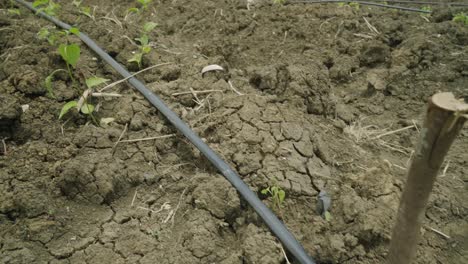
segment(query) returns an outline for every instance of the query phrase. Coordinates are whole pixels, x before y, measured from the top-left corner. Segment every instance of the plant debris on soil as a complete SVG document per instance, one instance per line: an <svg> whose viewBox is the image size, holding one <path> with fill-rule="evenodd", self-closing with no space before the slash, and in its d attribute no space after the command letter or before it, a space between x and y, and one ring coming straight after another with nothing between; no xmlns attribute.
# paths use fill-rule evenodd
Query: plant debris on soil
<svg viewBox="0 0 468 264"><path fill-rule="evenodd" d="M136 1L84 0L81 5L91 7L93 17L87 16L69 1L61 1L57 17L87 34L114 58L133 72L158 64L167 63L136 75L158 95L216 151L237 170L243 179L280 218L318 263L384 263L408 166L418 139L427 99L438 91L452 92L459 98L468 98L468 25L452 21L454 15L468 10L434 5L432 16L374 7L330 4L274 4L270 1L221 0L217 1L162 0L154 1L138 13L127 11L137 5ZM49 96L43 80L54 70L67 67L56 48L36 34L43 28L59 32L52 24L21 7L18 12L7 12L15 5L3 0L0 9L0 263L253 263L278 264L287 262L280 243L235 190L183 136L137 92L123 82L105 91L123 96L98 98L95 116L101 121L99 126L87 116L74 111L57 120L63 104L80 97L66 72L56 73L53 81L54 97ZM415 263L468 263L468 130L466 126L451 149L433 191L423 222L422 236ZM82 55L73 74L85 88L84 77L97 76L117 82L121 77L80 42ZM149 35L151 51L143 56L141 68L129 60L138 49L135 41L146 21L159 24ZM286 193L280 207L260 190L275 185ZM325 219L316 209L318 193L325 191L332 200ZM200 73L205 66L219 65L225 70Z"/></svg>

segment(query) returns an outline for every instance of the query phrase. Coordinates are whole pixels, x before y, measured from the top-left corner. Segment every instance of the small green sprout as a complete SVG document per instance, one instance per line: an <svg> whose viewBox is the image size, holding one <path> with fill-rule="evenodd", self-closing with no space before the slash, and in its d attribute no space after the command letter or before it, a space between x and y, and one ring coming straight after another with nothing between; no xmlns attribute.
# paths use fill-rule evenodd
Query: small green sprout
<svg viewBox="0 0 468 264"><path fill-rule="evenodd" d="M52 98L56 98L55 97L53 90L53 84L52 86L53 79L55 74L62 71L67 72L67 71L62 69L58 69L54 71L51 74L46 77L45 82L45 87L47 91L47 95Z"/></svg>
<svg viewBox="0 0 468 264"><path fill-rule="evenodd" d="M99 77L91 77L85 80L88 89L93 89L93 88L109 81L111 80Z"/></svg>
<svg viewBox="0 0 468 264"><path fill-rule="evenodd" d="M269 195L271 196L273 200L273 204L280 210L281 210L282 203L284 202L286 192L280 188L281 187L274 185L276 186L270 186L260 191L264 195Z"/></svg>
<svg viewBox="0 0 468 264"><path fill-rule="evenodd" d="M354 10L359 10L360 8L360 6L358 2L350 2L349 5L351 7L356 9Z"/></svg>
<svg viewBox="0 0 468 264"><path fill-rule="evenodd" d="M82 2L82 0L73 0L72 3L74 6L79 7L80 7L80 6Z"/></svg>
<svg viewBox="0 0 468 264"><path fill-rule="evenodd" d="M91 77L85 80L87 88L88 88L83 94L80 99L81 100L75 101L77 100L67 102L63 107L59 115L59 120L72 109L75 108L80 112L91 117L96 124L98 123L93 114L95 107L93 104L89 103L87 98L91 94L93 89L96 87L109 81L109 79L98 77Z"/></svg>
<svg viewBox="0 0 468 264"><path fill-rule="evenodd" d="M430 6L424 6L420 8L422 9L420 10L432 12L432 7ZM423 13L425 14L421 14L421 16L426 17L430 17L431 15L431 13Z"/></svg>
<svg viewBox="0 0 468 264"><path fill-rule="evenodd" d="M453 17L453 21L457 23L461 23L465 25L468 25L468 15L463 12L462 12L455 14L455 16Z"/></svg>
<svg viewBox="0 0 468 264"><path fill-rule="evenodd" d="M84 15L92 19L93 20L95 20L94 11L92 13L91 8L92 7L88 7L84 6L82 7L80 7L80 11L79 12Z"/></svg>
<svg viewBox="0 0 468 264"><path fill-rule="evenodd" d="M273 0L273 3L279 5L284 5L286 2L286 0Z"/></svg>
<svg viewBox="0 0 468 264"><path fill-rule="evenodd" d="M141 68L142 60L144 55L150 53L152 49L149 42L149 39L148 34L159 24L152 22L146 22L143 27L142 34L140 37L135 39L139 44L139 50L138 52L134 52L134 55L127 61L130 62L135 62L137 63L139 68Z"/></svg>
<svg viewBox="0 0 468 264"><path fill-rule="evenodd" d="M52 0L37 0L32 3L33 8L34 7L37 8L37 12L43 12L47 14L47 15L54 16L57 14L60 8L60 5L56 3Z"/></svg>
<svg viewBox="0 0 468 264"><path fill-rule="evenodd" d="M94 10L92 14L91 7L85 6L81 6L82 2L82 0L73 0L72 4L78 9L79 13L80 13L92 19L93 20L95 20L94 14Z"/></svg>
<svg viewBox="0 0 468 264"><path fill-rule="evenodd" d="M333 218L330 212L329 211L325 211L324 213L324 217L327 222L328 220L328 222L332 220Z"/></svg>
<svg viewBox="0 0 468 264"><path fill-rule="evenodd" d="M139 4L140 3L142 6L143 10L145 10L149 7L147 6L154 0L137 0Z"/></svg>
<svg viewBox="0 0 468 264"><path fill-rule="evenodd" d="M431 6L423 6L421 9L421 10L426 11L432 11L432 10Z"/></svg>
<svg viewBox="0 0 468 264"><path fill-rule="evenodd" d="M359 3L357 2L349 2L347 5L347 2L338 2L338 6L341 7L347 6L357 9L355 10L359 10L360 8Z"/></svg>
<svg viewBox="0 0 468 264"><path fill-rule="evenodd" d="M16 8L12 8L7 10L9 14L18 16L21 15L20 9Z"/></svg>
<svg viewBox="0 0 468 264"><path fill-rule="evenodd" d="M38 39L43 40L47 40L50 45L55 46L60 38L62 37L63 33L61 32L51 32L48 28L44 27L45 28L41 28L37 34Z"/></svg>

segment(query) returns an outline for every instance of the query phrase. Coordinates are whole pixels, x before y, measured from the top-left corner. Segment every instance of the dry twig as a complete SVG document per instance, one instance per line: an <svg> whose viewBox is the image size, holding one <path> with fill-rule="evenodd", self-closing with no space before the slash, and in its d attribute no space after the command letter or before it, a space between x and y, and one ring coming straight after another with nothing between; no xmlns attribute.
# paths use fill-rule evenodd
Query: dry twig
<svg viewBox="0 0 468 264"><path fill-rule="evenodd" d="M127 77L112 83L104 87L97 91L102 92L105 90L113 87L123 82L124 82L133 77L148 70L158 67L166 65L171 64L170 62L166 63L163 63L151 66L147 68L141 70Z"/></svg>
<svg viewBox="0 0 468 264"><path fill-rule="evenodd" d="M167 134L169 135L158 136L145 138L133 139L124 140L120 140L120 143L124 143L124 142L128 143L135 142L146 141L150 140L161 139L168 138L176 136L176 134Z"/></svg>

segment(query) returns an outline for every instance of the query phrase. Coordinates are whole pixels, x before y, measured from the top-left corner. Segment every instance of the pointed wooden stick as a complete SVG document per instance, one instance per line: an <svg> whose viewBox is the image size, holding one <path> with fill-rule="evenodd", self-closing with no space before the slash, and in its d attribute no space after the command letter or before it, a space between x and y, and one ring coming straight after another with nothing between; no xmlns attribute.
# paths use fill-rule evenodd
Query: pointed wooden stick
<svg viewBox="0 0 468 264"><path fill-rule="evenodd" d="M390 246L389 254L387 260L388 264L410 264L415 256L419 239L421 225L430 193L437 175L447 153L454 140L459 133L466 119L466 114L468 111L468 105L460 101L456 100L452 93L440 93L431 97L428 105L425 122L421 130L419 146L414 154L412 163L408 172L408 176L405 188L402 195Z"/></svg>

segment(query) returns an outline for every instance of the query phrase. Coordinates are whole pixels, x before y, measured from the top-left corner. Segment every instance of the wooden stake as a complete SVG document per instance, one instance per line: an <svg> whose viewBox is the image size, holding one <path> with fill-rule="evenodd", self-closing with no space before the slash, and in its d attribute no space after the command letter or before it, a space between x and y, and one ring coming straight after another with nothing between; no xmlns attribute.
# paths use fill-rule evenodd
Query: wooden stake
<svg viewBox="0 0 468 264"><path fill-rule="evenodd" d="M414 154L412 163L408 172L408 176L405 188L402 195L390 246L389 254L387 260L389 264L410 264L416 253L420 232L421 225L430 193L437 175L447 153L451 145L458 134L467 118L468 109L468 105L460 101L456 100L452 93L438 93L429 100L426 117L423 128L421 129L419 146Z"/></svg>

